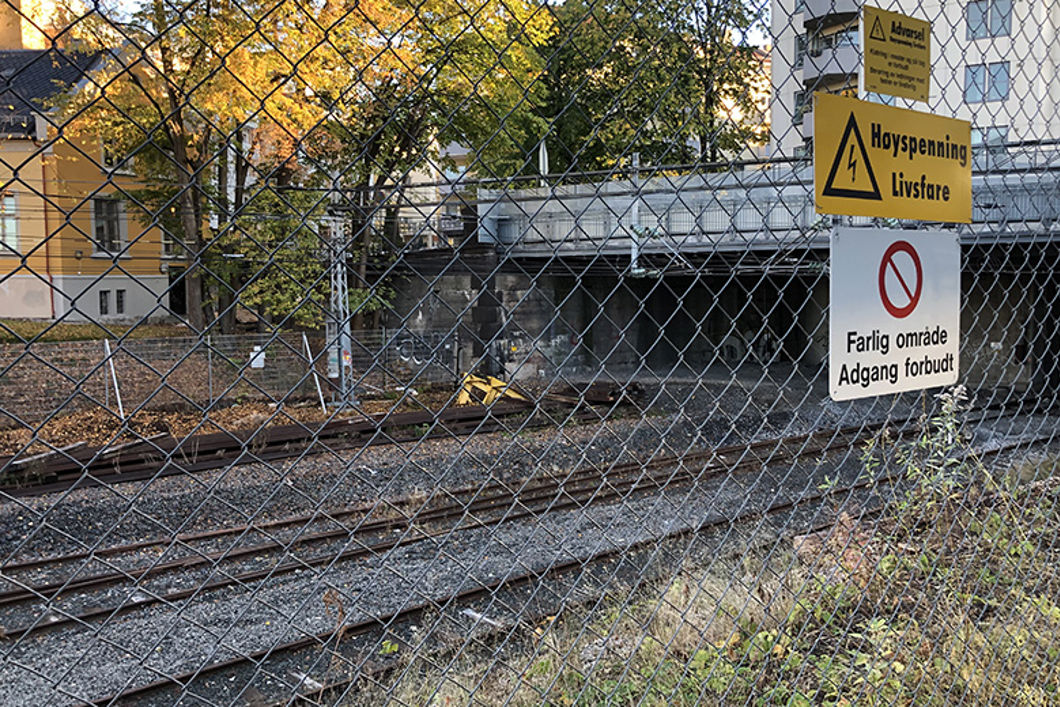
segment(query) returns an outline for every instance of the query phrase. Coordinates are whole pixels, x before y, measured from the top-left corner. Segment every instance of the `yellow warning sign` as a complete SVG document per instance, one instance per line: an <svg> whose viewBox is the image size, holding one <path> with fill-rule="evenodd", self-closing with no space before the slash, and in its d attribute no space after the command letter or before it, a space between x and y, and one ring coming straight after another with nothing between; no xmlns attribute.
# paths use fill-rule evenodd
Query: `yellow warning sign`
<svg viewBox="0 0 1060 707"><path fill-rule="evenodd" d="M965 223L971 222L971 165L970 122L822 93L814 95L814 167L816 211L820 213Z"/></svg>
<svg viewBox="0 0 1060 707"><path fill-rule="evenodd" d="M864 87L867 91L923 101L929 100L931 63L930 56L931 24L926 21L864 5L863 9Z"/></svg>

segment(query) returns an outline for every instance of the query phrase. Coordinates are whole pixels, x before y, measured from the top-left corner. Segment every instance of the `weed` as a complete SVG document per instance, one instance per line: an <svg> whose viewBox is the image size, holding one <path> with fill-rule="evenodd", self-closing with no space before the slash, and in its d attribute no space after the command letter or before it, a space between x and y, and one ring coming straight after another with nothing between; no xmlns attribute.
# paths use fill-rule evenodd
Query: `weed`
<svg viewBox="0 0 1060 707"><path fill-rule="evenodd" d="M594 610L568 613L528 629L524 647L507 655L463 653L454 661L422 661L435 666L406 672L401 680L385 688L386 697L408 704L703 705L944 705L959 703L1041 705L1060 704L1060 557L1053 548L1060 529L1060 487L1043 473L1048 461L1036 460L1032 483L1000 484L961 437L964 392L959 387L942 395L938 412L911 441L896 441L885 432L865 448L865 474L902 478L892 502L875 524L842 513L830 530L798 539L792 554L773 546L764 557L751 556L731 566L717 562L709 572L689 565L663 585L640 589L633 597L620 593Z"/></svg>

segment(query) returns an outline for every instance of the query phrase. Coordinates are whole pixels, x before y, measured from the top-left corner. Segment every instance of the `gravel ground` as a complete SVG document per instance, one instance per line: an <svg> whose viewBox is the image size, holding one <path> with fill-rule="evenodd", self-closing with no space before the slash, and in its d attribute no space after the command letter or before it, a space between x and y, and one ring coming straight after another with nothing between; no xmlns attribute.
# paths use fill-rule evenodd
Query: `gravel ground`
<svg viewBox="0 0 1060 707"><path fill-rule="evenodd" d="M697 524L743 508L763 508L778 500L797 497L824 480L821 469L803 468L787 476L787 483L771 476L720 479L695 488L643 496L621 503L553 514L537 522L455 533L444 539L412 545L359 562L340 563L322 572L307 572L261 585L221 590L173 607L154 607L109 621L101 628L62 629L18 642L6 656L7 667L0 671L0 702L7 704L51 704L59 698L50 682L14 665L31 666L42 675L65 675L58 687L82 698L99 697L128 683L153 680L150 670L177 673L299 637L300 632L319 633L335 627L335 617L329 614L322 595L328 587L338 591L351 622L427 599L444 601L445 595L516 572L546 568L552 564ZM852 479L858 472L853 469L845 475Z"/></svg>
<svg viewBox="0 0 1060 707"><path fill-rule="evenodd" d="M605 548L621 548L640 540L800 498L815 491L828 478L843 483L855 480L864 470L853 452L816 463L780 464L773 468L707 480L702 483L660 492L638 494L624 502L554 513L531 523L512 523L486 529L456 532L446 537L404 546L376 556L277 578L269 582L219 590L169 606L152 606L90 626L56 630L6 645L0 676L0 704L47 704L96 697L167 674L178 673L305 635L334 629L336 620L323 596L328 589L335 591L350 622L427 600L442 602L448 594L525 570L541 570L564 560L588 556ZM1013 421L979 427L979 442L986 447L1014 440L1012 429L1050 431L1057 420L1030 416Z"/></svg>
<svg viewBox="0 0 1060 707"><path fill-rule="evenodd" d="M488 434L308 456L278 464L251 464L223 470L3 502L0 506L0 556L10 562L20 558L68 552L288 516L318 509L417 495L425 501L444 497L444 490L498 480L515 485L534 474L587 463L603 465L683 453L722 444L906 416L920 410L924 400L918 395L835 404L793 368L787 375L774 369L769 380L749 372L712 382L671 380L664 387L645 380L644 415L629 411L596 424ZM172 605L155 605L87 626L59 629L1 645L0 704L53 704L94 697L285 641L334 628L336 617L322 597L328 588L338 593L348 620L397 609L499 577L651 537L815 492L825 477L852 480L862 469L853 450L822 465L781 463L767 472L741 474L583 510L557 512L537 521L455 533L363 559L212 592ZM979 425L973 438L985 448L1055 429L1055 418L1022 416ZM158 591L195 586L211 579L211 567L155 580L144 587ZM57 603L0 614L0 621L9 627L56 609ZM92 599L106 605L118 600L136 601L138 590L118 586ZM336 553L349 542L339 541L314 548L313 553ZM90 599L74 595L63 608L89 608ZM276 559L272 554L240 566L265 566ZM98 564L84 564L82 575L100 570ZM142 561L134 554L123 561Z"/></svg>
<svg viewBox="0 0 1060 707"><path fill-rule="evenodd" d="M439 490L494 480L513 483L539 470L562 469L576 463L609 464L668 455L724 444L905 415L917 407L918 397L884 403L880 400L841 404L821 401L820 391L809 388L792 374L775 383L752 378L713 383L677 382L664 386L647 384L641 407L648 415L626 409L602 423L441 439L312 455L270 464L257 463L189 475L166 476L146 484L130 483L0 503L0 556L8 562L29 556L56 554L174 534L238 525L409 494L431 495Z"/></svg>

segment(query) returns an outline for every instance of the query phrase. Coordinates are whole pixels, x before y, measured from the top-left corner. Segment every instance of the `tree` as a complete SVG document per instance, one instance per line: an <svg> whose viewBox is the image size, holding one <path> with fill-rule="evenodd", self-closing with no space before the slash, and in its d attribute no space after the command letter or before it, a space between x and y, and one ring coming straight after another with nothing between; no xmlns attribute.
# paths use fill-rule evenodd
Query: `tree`
<svg viewBox="0 0 1060 707"><path fill-rule="evenodd" d="M326 97L328 113L325 129L310 135L305 145L307 158L317 167L316 175L330 175L341 188L356 252L351 293L362 304L354 310L354 328L363 326L363 314L377 301L372 288L385 285L369 282L368 264L371 253L396 253L404 246L397 224L405 191L418 176L436 174L441 164L440 147L454 141L471 149L472 159L480 171L510 173L522 165L524 145L544 130L533 95L544 90L539 78L545 68L539 49L548 39L552 26L550 14L531 0L488 0L476 3L471 13L463 0L395 1L387 14L400 28L380 32L387 45L402 51L400 67L377 73L370 85L360 74L360 66L348 65L346 87ZM347 37L338 37L339 55L346 55Z"/></svg>
<svg viewBox="0 0 1060 707"><path fill-rule="evenodd" d="M637 151L645 163L664 164L715 162L752 142L765 140L768 127L763 124L756 105L768 82L755 49L745 39L758 21L757 7L740 0L668 0L640 4L618 0L566 0L555 8L558 28L549 50L549 97L542 110L552 124L551 159L556 171L610 169Z"/></svg>
<svg viewBox="0 0 1060 707"><path fill-rule="evenodd" d="M113 153L129 156L142 188L132 190L134 197L150 209L150 218L171 229L190 254L186 276L189 323L200 332L208 324L203 285L212 275L206 266L214 235L210 231L211 215L219 213L221 222L227 221L225 211L241 205L229 203L210 176L218 173L217 164L232 154L236 174L246 176L250 170L238 163L250 154L239 149L248 134L251 142L267 140L269 135L297 135L317 114L313 106L300 99L306 87L286 56L273 46L286 18L278 14L274 22L259 21L269 16L266 5L218 0L177 3L148 0L126 14L91 12L72 28L79 50L102 50L107 58L84 89L67 96L65 135L91 139L104 134ZM280 166L289 156L281 149L271 157Z"/></svg>
<svg viewBox="0 0 1060 707"><path fill-rule="evenodd" d="M337 187L345 194L353 223L357 301L372 306L366 263L380 233L376 222L395 223L396 193L408 176L438 163L438 145L454 139L472 146L483 160L501 162L534 114L524 94L543 67L535 47L548 36L549 15L525 0L490 0L470 14L459 0L280 1L190 0L180 3L146 0L125 14L92 13L72 28L81 48L107 50L109 59L93 78L90 89L73 95L66 106L67 135L108 136L115 151L130 156L141 185L132 195L151 209L150 218L175 232L189 251L187 286L190 325L200 331L226 312L230 323L235 300L249 282L261 283L263 274L247 271L246 263L258 262L262 271L273 267L272 261L246 257L242 268L231 266L240 249L274 252L277 232L256 245L240 215L262 208L279 210L277 223L290 223L291 209L318 207L288 200L282 186L319 187L318 198ZM299 224L287 239L311 251L315 246ZM401 246L396 231L381 244L392 250ZM255 199L254 193L276 188L268 199Z"/></svg>
<svg viewBox="0 0 1060 707"><path fill-rule="evenodd" d="M322 210L319 204L319 195L303 192L287 192L270 187L254 191L219 240L223 249L231 255L228 266L239 272L227 273L226 283L238 283L240 301L244 306L261 311L265 316L308 327L318 327L324 320L329 298L327 269L332 255L327 250L327 239L320 231Z"/></svg>

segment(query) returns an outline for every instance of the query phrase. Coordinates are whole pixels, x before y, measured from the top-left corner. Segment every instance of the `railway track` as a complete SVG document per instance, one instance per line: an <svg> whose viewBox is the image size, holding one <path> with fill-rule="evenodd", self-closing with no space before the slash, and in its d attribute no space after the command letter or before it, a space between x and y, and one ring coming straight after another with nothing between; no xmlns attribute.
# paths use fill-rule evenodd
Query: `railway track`
<svg viewBox="0 0 1060 707"><path fill-rule="evenodd" d="M850 447L883 425L859 426L811 433L608 467L586 467L561 477L549 475L532 477L515 491L498 482L444 491L443 504L396 498L387 505L392 515L378 518L378 505L363 504L329 511L326 515L303 515L260 524L159 539L48 558L33 558L4 566L3 574L19 588L0 594L0 608L39 602L53 604L80 592L85 594L119 584L135 584L137 599L84 610L55 610L21 626L7 625L7 638L16 640L54 627L81 625L161 603L173 603L228 586L250 584L300 570L377 555L388 550L498 523L531 519L552 512L624 499L638 493L669 488L723 474L758 468L785 460L803 459ZM184 556L120 568L86 577L69 576L56 581L34 584L19 581L10 575L127 554L177 547L188 550ZM181 592L154 592L144 584L168 573L189 572L197 567L225 577ZM241 539L253 534L276 534L286 530L294 533L294 537L272 539L208 553L195 545L221 539ZM99 701L135 699L142 689L157 690L182 683L181 675ZM194 672L199 677L256 659L251 656L211 665ZM342 632L351 636L401 617L377 617ZM343 545L342 549L297 555L291 550L318 547L329 542ZM770 514L797 503L810 503L825 497L817 495L765 510ZM318 644L307 639L276 648L281 652ZM310 533L305 528L317 522L340 526ZM846 493L879 482L866 482L832 490ZM240 561L257 563L259 569L239 572ZM898 428L898 435L918 432L919 427ZM262 556L280 555L261 569ZM735 522L763 511L758 509L728 521ZM1024 439L1009 447L1035 443ZM218 570L221 564L234 565L234 569ZM437 605L433 600L416 609ZM490 592L492 585L476 592ZM532 581L531 572L522 579Z"/></svg>
<svg viewBox="0 0 1060 707"><path fill-rule="evenodd" d="M264 662L284 654L307 649L324 647L384 629L393 630L393 625L416 620L427 612L437 610L439 606L454 606L493 596L501 590L510 590L523 585L554 579L568 572L581 571L587 566L688 534L687 528L663 535L639 541L628 546L601 551L590 556L552 564L543 570L522 572L457 593L433 600L424 601L399 611L344 625L339 628L308 636L246 655L215 663L177 675L170 676L94 700L91 704L98 705L122 704L144 699L150 695L168 689L185 689L193 683L216 675L224 671L241 668L261 670ZM836 488L797 500L780 503L766 509L755 509L735 517L721 520L704 526L699 531L725 524L735 524L751 519L761 519L763 515L772 515L791 510L795 506L833 498L870 485L866 482L845 487ZM335 683L331 683L320 690L335 689ZM299 693L300 698L309 697L313 691L309 694Z"/></svg>
<svg viewBox="0 0 1060 707"><path fill-rule="evenodd" d="M80 577L74 576L44 583L28 584L0 593L0 608L36 603L45 603L122 584L136 584L136 599L104 606L88 600L96 609L58 613L54 609L21 626L4 626L7 638L15 639L37 632L110 617L158 604L181 601L208 591L255 582L340 561L350 561L455 533L531 518L548 513L618 500L635 493L659 489L779 462L845 449L866 432L862 426L729 446L691 454L653 459L649 462L586 468L563 477L534 477L514 492L498 482L446 492L452 500L440 505L404 509L390 518L371 518L377 508L363 505L340 509L327 514L330 522L353 518L353 525L211 552L194 548L197 542L244 536L267 528L246 526L119 546L49 558L41 558L5 565L3 575L8 583L17 583L16 573L117 555L179 545L189 550L184 556ZM199 567L214 575L222 563L238 564L251 561L258 569L225 572L226 576L183 591L154 593L143 583L171 573L187 573ZM316 519L305 515L268 523L268 531L305 526ZM330 543L337 547L301 557L291 551ZM270 553L292 558L263 565L262 556Z"/></svg>
<svg viewBox="0 0 1060 707"><path fill-rule="evenodd" d="M282 697L262 702L262 707L287 707L292 704L321 705L334 705L358 683L368 681L379 683L396 668L393 664L363 665L354 677L340 677L322 683L301 672L291 677L301 677L299 684L291 685L290 693ZM561 614L581 606L591 607L599 598L593 595L520 616L519 623L531 626L538 626ZM501 623L494 625L483 622L486 635L476 634L478 645L489 645L488 641L511 630L511 626ZM817 533L835 526L835 518L829 517L818 523L798 528L799 532L786 535L784 539L790 539L794 536ZM878 516L882 511L884 506L878 505L870 509L861 510L858 517L862 519ZM790 503L775 510L766 511L766 516L774 516L793 509ZM756 549L761 550L775 544L779 538L772 538L767 542L759 543ZM655 549L650 543L638 543L631 551ZM439 652L451 661L450 648L442 646ZM617 557L617 552L599 558L598 562ZM574 569L574 562L560 569L560 573ZM845 493L848 489L837 489L834 494ZM658 579L658 573L652 573L650 579ZM586 564L580 564L577 569L584 570ZM642 575L637 578L639 583L644 579ZM437 664L446 664L444 659ZM96 704L114 704L100 702Z"/></svg>
<svg viewBox="0 0 1060 707"><path fill-rule="evenodd" d="M540 570L529 570L498 579L452 595L420 602L396 612L371 617L362 621L346 623L335 629L307 636L266 649L215 663L177 675L170 676L97 699L91 704L98 705L120 704L148 699L153 695L172 689L186 690L207 680L218 679L229 671L252 670L257 674L266 674L284 682L288 691L282 700L267 704L288 704L292 699L312 703L361 679L363 675L331 681L308 688L302 676L292 683L288 678L278 678L284 672L267 668L268 662L283 660L285 655L310 650L329 649L338 651L339 644L360 637L394 631L396 626L419 620L424 614L445 607L463 606L482 599L495 599L498 593L513 590L525 585L556 580L567 573L582 573L592 565L633 553L694 532L701 533L715 528L747 522L791 512L801 506L825 508L836 499L843 499L858 491L873 491L900 483L901 474L872 479L863 478L855 482L816 491L793 500L780 500L765 508L753 508L731 517L721 517L692 529L682 528L621 547L605 549L587 556L552 564ZM977 453L981 457L994 455L1048 441L1055 441L1055 435L1049 434L1008 444ZM834 520L829 519L814 526L799 528L799 534L829 527Z"/></svg>
<svg viewBox="0 0 1060 707"><path fill-rule="evenodd" d="M0 493L13 497L34 496L82 488L186 474L254 462L268 462L315 453L363 448L367 446L415 441L427 438L450 437L504 430L519 416L537 416L528 422L531 427L552 424L553 417L581 422L599 420L601 407L612 408L630 401L626 395L598 386L580 392L577 397L550 394L536 404L515 401L481 405L452 406L439 411L363 415L359 418L335 420L315 426L303 423L252 430L202 434L179 439L165 433L117 445L92 447L78 443L35 455L0 457Z"/></svg>
<svg viewBox="0 0 1060 707"><path fill-rule="evenodd" d="M385 516L380 517L380 504L360 504L317 514L306 514L264 523L181 535L5 564L2 577L18 588L0 592L0 609L41 603L50 607L22 626L5 625L7 637L16 638L40 631L110 617L162 603L179 602L204 592L260 581L341 561L351 561L459 532L540 516L546 513L619 500L634 494L789 460L804 458L850 447L880 429L881 424L828 430L604 467L585 467L564 476L533 476L515 490L500 481L443 491L443 504L406 497L385 502ZM225 575L183 591L156 591L149 584L171 574L185 574L197 570ZM102 605L85 598L90 593L125 584L135 585L135 598ZM68 610L50 605L59 597L80 597L83 604L96 607L89 611ZM122 567L104 558L155 552L149 561ZM32 571L59 576L55 580L31 582L19 579L19 574ZM88 563L103 564L108 570L91 574L82 574ZM205 546L226 539L234 544L212 552ZM185 551L181 556L159 559L176 546ZM59 575L60 568L82 563L72 574ZM916 432L918 427L899 428L898 435ZM251 536L264 536L265 542L244 542ZM310 532L314 524L332 527ZM316 547L316 553L294 552ZM262 560L276 555L275 562Z"/></svg>

